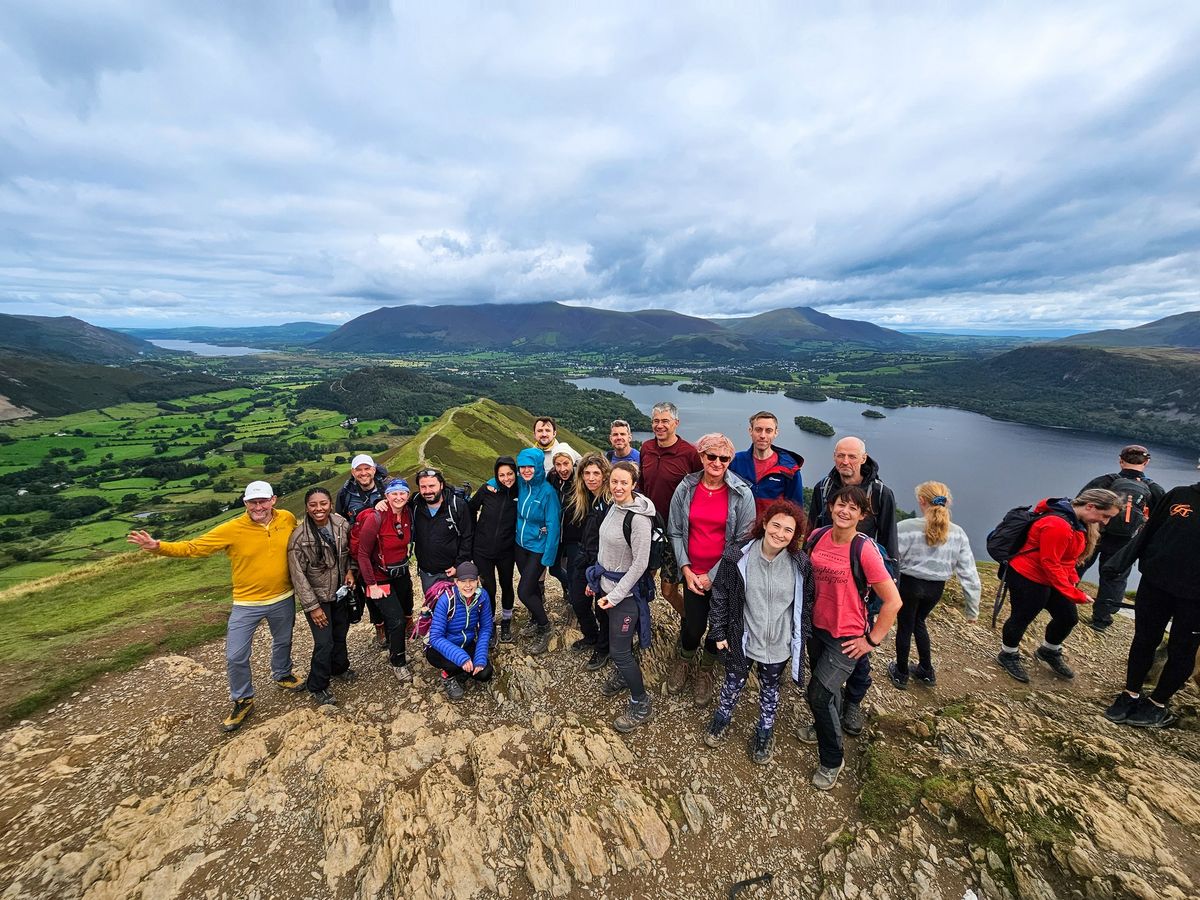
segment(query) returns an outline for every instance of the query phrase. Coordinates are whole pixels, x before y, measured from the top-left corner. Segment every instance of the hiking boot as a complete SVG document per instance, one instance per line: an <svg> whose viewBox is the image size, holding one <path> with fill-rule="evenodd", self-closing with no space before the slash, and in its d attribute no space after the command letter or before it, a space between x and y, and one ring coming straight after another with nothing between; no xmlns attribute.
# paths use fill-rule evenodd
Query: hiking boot
<svg viewBox="0 0 1200 900"><path fill-rule="evenodd" d="M629 689L619 671L614 669L607 681L602 685L601 690L602 695L606 697L611 697L616 696Z"/></svg>
<svg viewBox="0 0 1200 900"><path fill-rule="evenodd" d="M713 702L715 697L716 684L714 670L716 657L704 652L693 679L693 690L692 694L694 707L702 708Z"/></svg>
<svg viewBox="0 0 1200 900"><path fill-rule="evenodd" d="M397 681L402 684L410 683L413 679L413 674L407 665L393 666L393 673Z"/></svg>
<svg viewBox="0 0 1200 900"><path fill-rule="evenodd" d="M581 638L571 643L571 650L577 652L582 652L590 650L595 647L595 642L585 638Z"/></svg>
<svg viewBox="0 0 1200 900"><path fill-rule="evenodd" d="M711 748L716 748L722 745L727 740L731 720L724 719L718 714L714 714L713 718L706 730L703 737L704 743Z"/></svg>
<svg viewBox="0 0 1200 900"><path fill-rule="evenodd" d="M358 676L356 671L352 669L348 669L343 672L335 674L332 677L345 683L350 683L356 681Z"/></svg>
<svg viewBox="0 0 1200 900"><path fill-rule="evenodd" d="M337 705L338 702L332 692L327 688L319 691L312 692L312 697L317 706L332 705Z"/></svg>
<svg viewBox="0 0 1200 900"><path fill-rule="evenodd" d="M500 627L500 643L505 644L512 644L514 640L512 632L512 628L511 619L502 619Z"/></svg>
<svg viewBox="0 0 1200 900"><path fill-rule="evenodd" d="M808 744L817 744L818 740L817 731L815 725L812 724L798 727L796 731L796 737L798 741Z"/></svg>
<svg viewBox="0 0 1200 900"><path fill-rule="evenodd" d="M1094 631L1101 634L1105 633L1113 625L1113 619L1106 620L1093 618L1089 624Z"/></svg>
<svg viewBox="0 0 1200 900"><path fill-rule="evenodd" d="M374 643L377 649L388 649L389 643L386 631L386 627L384 623L377 623L375 626L376 633Z"/></svg>
<svg viewBox="0 0 1200 900"><path fill-rule="evenodd" d="M274 683L279 687L286 690L295 691L305 688L306 683L293 674L289 674L283 678L274 680Z"/></svg>
<svg viewBox="0 0 1200 900"><path fill-rule="evenodd" d="M457 677L451 677L444 669L442 672L443 685L448 699L452 701L459 701L464 697L465 691L462 681Z"/></svg>
<svg viewBox="0 0 1200 900"><path fill-rule="evenodd" d="M827 791L833 788L836 783L838 776L844 767L844 762L834 768L819 766L812 778L812 784L817 790Z"/></svg>
<svg viewBox="0 0 1200 900"><path fill-rule="evenodd" d="M842 715L842 725L844 733L851 736L859 736L866 726L866 716L859 703L847 702Z"/></svg>
<svg viewBox="0 0 1200 900"><path fill-rule="evenodd" d="M528 649L529 654L535 656L541 655L547 652L552 634L552 628L548 623L545 627L539 627L535 626L535 631L531 642Z"/></svg>
<svg viewBox="0 0 1200 900"><path fill-rule="evenodd" d="M1021 660L1019 652L1015 653L1009 653L1001 651L996 658L997 663L1016 680L1022 683L1029 683L1030 678Z"/></svg>
<svg viewBox="0 0 1200 900"><path fill-rule="evenodd" d="M909 670L910 677L915 681L929 687L935 686L937 682L936 676L936 672L933 666L925 667L919 664Z"/></svg>
<svg viewBox="0 0 1200 900"><path fill-rule="evenodd" d="M908 686L909 676L908 672L901 673L898 668L897 663L894 661L887 664L887 674L893 685L899 690L906 690Z"/></svg>
<svg viewBox="0 0 1200 900"><path fill-rule="evenodd" d="M1123 724L1141 728L1162 728L1173 724L1178 718L1166 707L1160 707L1146 698L1141 698L1134 709L1127 716Z"/></svg>
<svg viewBox="0 0 1200 900"><path fill-rule="evenodd" d="M518 633L521 638L532 638L538 634L539 627L535 621L530 621L526 626L522 627Z"/></svg>
<svg viewBox="0 0 1200 900"><path fill-rule="evenodd" d="M642 701L636 701L631 699L625 711L616 717L612 726L621 733L628 733L643 725L653 717L653 710L650 695L646 694Z"/></svg>
<svg viewBox="0 0 1200 900"><path fill-rule="evenodd" d="M1104 713L1105 718L1114 723L1125 723L1130 715L1139 705L1141 699L1130 696L1127 692L1122 691Z"/></svg>
<svg viewBox="0 0 1200 900"><path fill-rule="evenodd" d="M684 657L681 650L673 663L667 679L667 689L669 694L677 694L683 691L686 685L690 668L694 658Z"/></svg>
<svg viewBox="0 0 1200 900"><path fill-rule="evenodd" d="M226 716L222 724L225 732L233 732L240 728L248 716L253 712L254 704L254 697L242 699L233 701L233 708L229 715Z"/></svg>
<svg viewBox="0 0 1200 900"><path fill-rule="evenodd" d="M1068 680L1073 679L1075 675L1074 671L1067 665L1061 650L1051 650L1042 645L1035 652L1035 658L1061 678Z"/></svg>
<svg viewBox="0 0 1200 900"><path fill-rule="evenodd" d="M598 650L593 650L585 666L585 671L597 671L603 668L609 661L609 654Z"/></svg>
<svg viewBox="0 0 1200 900"><path fill-rule="evenodd" d="M757 727L750 738L748 747L750 758L755 764L764 765L770 762L774 751L774 728Z"/></svg>

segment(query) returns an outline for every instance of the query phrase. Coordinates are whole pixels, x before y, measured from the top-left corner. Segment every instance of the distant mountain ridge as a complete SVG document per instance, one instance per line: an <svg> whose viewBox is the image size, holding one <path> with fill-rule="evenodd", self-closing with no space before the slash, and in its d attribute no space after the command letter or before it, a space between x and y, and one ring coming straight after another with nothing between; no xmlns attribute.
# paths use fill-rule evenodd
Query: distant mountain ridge
<svg viewBox="0 0 1200 900"><path fill-rule="evenodd" d="M302 321L269 326L224 327L216 326L163 327L153 328L129 328L119 329L122 333L148 340L181 340L213 344L219 346L247 346L265 349L275 349L309 344L336 330L338 326L330 324Z"/></svg>
<svg viewBox="0 0 1200 900"><path fill-rule="evenodd" d="M1059 340L1054 343L1062 344L1119 347L1169 347L1200 350L1200 309L1170 316L1128 329L1110 329L1073 335Z"/></svg>
<svg viewBox="0 0 1200 900"><path fill-rule="evenodd" d="M404 349L444 350L448 348L544 351L625 349L642 352L685 354L700 358L783 349L806 342L848 342L891 347L917 346L920 339L865 322L837 319L807 307L777 310L745 318L710 320L661 309L621 311L545 302L539 303L384 307L357 317L312 345L321 349L346 352L386 352Z"/></svg>
<svg viewBox="0 0 1200 900"><path fill-rule="evenodd" d="M151 344L139 338L90 324L74 317L50 317L0 314L0 349L22 354L53 357L85 363L106 364L124 362L140 356L155 355L161 352Z"/></svg>

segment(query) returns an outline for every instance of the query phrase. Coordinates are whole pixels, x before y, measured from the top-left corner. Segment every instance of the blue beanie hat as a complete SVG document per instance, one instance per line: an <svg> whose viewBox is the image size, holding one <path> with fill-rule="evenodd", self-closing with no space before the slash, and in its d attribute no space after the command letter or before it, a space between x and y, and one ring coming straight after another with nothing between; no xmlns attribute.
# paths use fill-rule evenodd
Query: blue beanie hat
<svg viewBox="0 0 1200 900"><path fill-rule="evenodd" d="M397 491L402 491L410 494L411 492L408 482L402 478L398 478L389 481L385 489L385 495Z"/></svg>

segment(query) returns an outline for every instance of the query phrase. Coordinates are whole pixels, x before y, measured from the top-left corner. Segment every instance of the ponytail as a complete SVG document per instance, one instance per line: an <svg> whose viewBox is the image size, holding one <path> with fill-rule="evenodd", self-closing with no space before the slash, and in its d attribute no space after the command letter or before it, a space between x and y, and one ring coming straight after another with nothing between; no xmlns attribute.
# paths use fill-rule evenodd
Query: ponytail
<svg viewBox="0 0 1200 900"><path fill-rule="evenodd" d="M944 483L933 481L926 481L916 487L915 494L918 500L925 502L925 540L927 545L932 547L942 545L948 540L951 521L949 508L952 500L951 492Z"/></svg>
<svg viewBox="0 0 1200 900"><path fill-rule="evenodd" d="M1075 499L1071 501L1073 507L1082 507L1089 504L1099 509L1118 509L1120 505L1120 497L1113 491L1100 488L1091 488L1081 492ZM1078 558L1077 563L1086 559L1090 559L1101 536L1101 527L1099 523L1092 523L1087 525L1086 532L1087 537L1084 550Z"/></svg>

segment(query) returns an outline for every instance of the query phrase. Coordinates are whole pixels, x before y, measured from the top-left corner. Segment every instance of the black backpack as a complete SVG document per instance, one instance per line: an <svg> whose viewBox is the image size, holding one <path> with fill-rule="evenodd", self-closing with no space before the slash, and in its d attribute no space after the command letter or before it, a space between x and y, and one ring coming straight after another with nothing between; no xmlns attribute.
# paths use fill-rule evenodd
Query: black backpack
<svg viewBox="0 0 1200 900"><path fill-rule="evenodd" d="M656 511L653 517L651 525L651 544L649 558L647 565L647 572L652 572L660 568L663 563L665 548L669 539L666 532L665 524L660 514ZM626 542L632 547L632 527L633 517L637 514L632 511L627 511L623 523L623 534Z"/></svg>
<svg viewBox="0 0 1200 900"><path fill-rule="evenodd" d="M1117 475L1108 488L1120 497L1120 504L1118 512L1103 529L1105 534L1128 538L1136 534L1145 522L1148 515L1152 497L1149 484L1144 480Z"/></svg>
<svg viewBox="0 0 1200 900"><path fill-rule="evenodd" d="M1032 506L1011 508L986 537L986 548L989 555L999 563L998 574L999 582L994 602L992 625L994 629L1007 592L1007 575L1010 561L1022 552L1023 547L1034 523L1048 515L1056 515L1067 520L1061 511L1050 509L1044 512L1039 512Z"/></svg>
<svg viewBox="0 0 1200 900"><path fill-rule="evenodd" d="M873 543L894 583L898 582L899 572L898 562L888 554L886 547L876 540L858 531L852 541L852 551L850 555L851 573L859 594L871 615L877 615L882 605L882 599L867 581L862 562L862 554L865 547ZM806 552L810 553L822 537L831 530L833 526L821 526L810 534L805 545Z"/></svg>

